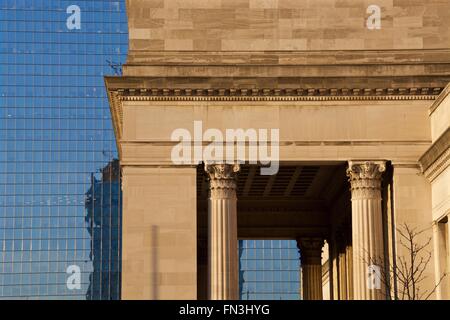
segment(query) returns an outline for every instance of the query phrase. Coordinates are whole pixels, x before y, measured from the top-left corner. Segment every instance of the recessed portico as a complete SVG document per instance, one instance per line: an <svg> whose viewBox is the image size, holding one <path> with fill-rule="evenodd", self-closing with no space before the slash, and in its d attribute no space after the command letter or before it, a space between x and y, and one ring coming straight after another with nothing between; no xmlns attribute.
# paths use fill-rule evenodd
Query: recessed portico
<svg viewBox="0 0 450 320"><path fill-rule="evenodd" d="M429 117L430 105L443 104L444 108L433 107L433 114L447 114L441 92L450 80L448 50L411 46L418 39L386 42L386 35L370 33L370 42L358 42L366 35L359 22L341 39L315 39L340 27L342 16L324 31L322 25L315 25L312 30L323 30L320 34L306 32L303 40L294 17L301 10L318 9L315 2L283 3L269 0L272 14L261 14L261 9L243 2L245 15L237 8L225 8L225 3L193 3L189 11L176 4L171 7L144 1L141 8L129 3L130 49L123 76L105 78L120 157L123 179L123 246L122 297L126 299L237 299L237 239L291 239L297 241L302 263L302 296L306 299L385 299L397 285L396 276L380 278L404 253L398 243L396 227L404 223L431 227L431 186L421 171L423 167L434 182L436 154L448 141L436 138ZM224 144L225 149L213 149L218 137L227 138L227 130L245 132ZM424 273L427 277L423 290L435 288L433 258ZM235 161L228 161L226 146L232 146ZM265 176L261 170L273 165L277 172ZM170 35L177 39L155 39L149 35ZM260 156L259 148L268 146L269 157ZM214 36L206 41L196 38L211 31ZM350 10L336 6L335 10L346 16ZM172 29L182 15L182 30ZM358 49L348 49L346 43L360 43ZM441 224L447 221L442 210L438 209ZM255 136L258 152L251 152L254 141ZM442 182L436 180L435 187L442 191ZM147 13L156 9L158 18ZM238 147L245 148L244 154L239 154ZM400 34L408 34L408 25Z"/></svg>
<svg viewBox="0 0 450 320"><path fill-rule="evenodd" d="M427 148L428 126L424 116L428 106L426 97L407 96L405 101L393 98L373 96L359 100L343 96L337 101L327 96L273 96L269 99L257 96L256 101L241 99L227 100L229 96L208 96L205 90L204 95L170 99L165 96L141 95L127 89L110 91L116 118L116 127L123 171L125 212L129 201L143 216L144 222L163 220L161 209L173 220L162 221L156 228L161 232L165 229L165 244L158 240L159 252L171 252L179 258L181 264L171 266L172 272L158 281L173 283L189 270L189 276L183 278L186 296L203 299L237 299L237 238L297 239L302 258L303 296L306 300L323 298L322 284L322 245L326 240L331 296L336 299L384 299L383 288L367 289L368 268L374 258L380 261L388 260L385 243L390 232L386 224L390 209L385 205L393 196L386 192L387 185L392 185L392 175L396 167L408 166L414 176L421 171L415 161ZM220 170L219 164L198 164L176 164L171 160L172 151L179 141L171 141L172 133L181 127L194 133L194 121L202 121L203 131L212 128L224 132L228 129L279 128L279 167L276 175L261 175L260 166L245 161L235 168L230 164ZM136 244L128 243L135 236L126 237L128 224L124 220L124 261L123 278L127 284L135 276L132 268ZM155 288L155 298L172 297L171 285L156 285L149 282L148 287ZM417 130L405 134L399 127L411 127L413 122ZM131 235L144 225L130 224ZM110 77L107 82L111 89L119 79ZM135 290L131 285L128 292L126 286L123 292L134 296ZM245 140L234 142L245 146L248 152L249 143ZM149 271L162 275L167 271L158 269ZM188 144L194 150L197 142L193 140ZM388 119L381 116L389 111L392 116ZM159 212L152 214L152 207L160 208ZM151 191L154 195L149 199L144 195ZM129 213L130 219L136 219L136 214ZM156 266L165 261L157 258ZM169 221L177 221L173 229ZM166 209L162 208L161 200L167 205ZM137 208L140 201L147 203ZM202 139L202 146L209 142ZM222 177L223 172L231 173Z"/></svg>

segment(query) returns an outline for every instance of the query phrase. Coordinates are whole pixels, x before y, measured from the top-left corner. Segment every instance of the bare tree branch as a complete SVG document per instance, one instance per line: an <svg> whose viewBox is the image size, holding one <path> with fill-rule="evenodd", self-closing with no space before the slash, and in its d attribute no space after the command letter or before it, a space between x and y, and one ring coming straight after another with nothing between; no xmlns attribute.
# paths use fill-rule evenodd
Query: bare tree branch
<svg viewBox="0 0 450 320"><path fill-rule="evenodd" d="M405 251L405 255L397 256L397 264L389 266L388 271L381 267L381 283L385 286L387 295L391 298L392 292L395 300L427 300L433 295L447 274L443 274L437 284L429 290L423 290L422 286L425 279L427 279L426 272L428 266L432 259L432 255L431 251L427 249L431 243L432 237L427 237L423 242L418 241L429 228L418 230L405 223L396 229L399 236L397 239L399 244ZM366 264L382 266L383 257L369 257L368 261L364 261ZM393 292L391 286L394 280L394 274L396 275L397 287L397 291Z"/></svg>

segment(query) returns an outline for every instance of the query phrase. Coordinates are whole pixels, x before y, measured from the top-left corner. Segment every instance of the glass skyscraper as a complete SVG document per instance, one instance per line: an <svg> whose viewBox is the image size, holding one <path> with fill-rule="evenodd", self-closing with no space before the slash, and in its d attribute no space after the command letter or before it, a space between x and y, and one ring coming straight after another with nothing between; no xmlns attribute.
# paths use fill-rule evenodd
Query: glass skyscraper
<svg viewBox="0 0 450 320"><path fill-rule="evenodd" d="M125 1L99 0L5 0L0 2L0 72L1 76L0 101L0 299L120 299L120 271L121 211L120 172L114 136L103 79L104 75L119 74L126 57L128 40ZM299 299L299 259L295 241L279 240L241 240L240 245L240 299Z"/></svg>
<svg viewBox="0 0 450 320"><path fill-rule="evenodd" d="M120 167L119 162L116 158L100 171L102 171L101 179L99 181L92 173L92 181L90 189L86 193L86 217L85 215L86 226L91 239L91 251L90 256L93 263L93 269L89 277L89 286L87 294L87 298L97 300L120 299L120 243L121 235L120 224L121 216Z"/></svg>
<svg viewBox="0 0 450 320"><path fill-rule="evenodd" d="M240 300L299 300L300 296L300 257L295 240L239 240L239 276Z"/></svg>
<svg viewBox="0 0 450 320"><path fill-rule="evenodd" d="M0 103L0 298L45 299L118 299L120 295L120 220L121 211L120 184L116 149L103 75L120 74L120 65L125 61L128 41L125 1L101 0L1 0L0 5L0 72L1 76Z"/></svg>

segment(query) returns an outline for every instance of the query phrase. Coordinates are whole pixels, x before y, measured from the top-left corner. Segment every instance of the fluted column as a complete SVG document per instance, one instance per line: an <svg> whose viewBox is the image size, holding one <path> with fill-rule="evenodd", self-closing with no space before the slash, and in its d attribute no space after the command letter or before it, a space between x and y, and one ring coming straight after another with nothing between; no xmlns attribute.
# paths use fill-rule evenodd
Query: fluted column
<svg viewBox="0 0 450 320"><path fill-rule="evenodd" d="M381 270L382 276L384 254L383 249L382 213L381 202L381 182L382 174L385 170L385 161L349 161L349 166L347 173L351 186L352 208L352 236L353 258L353 298L356 300L377 300L384 299L384 290L382 280L380 288L376 285L381 282L376 280L378 274L374 271Z"/></svg>
<svg viewBox="0 0 450 320"><path fill-rule="evenodd" d="M348 272L347 274L346 251L346 242L345 235L343 230L339 230L337 233L335 238L337 243L338 250L338 266L339 288L339 300L348 300L347 289L347 280Z"/></svg>
<svg viewBox="0 0 450 320"><path fill-rule="evenodd" d="M209 178L208 223L208 296L210 300L238 300L238 259L237 236L237 208L236 185L236 176L239 169L239 164L205 164L205 169Z"/></svg>
<svg viewBox="0 0 450 320"><path fill-rule="evenodd" d="M324 244L323 238L298 238L297 243L300 253L302 276L303 300L323 300L322 273L322 265L321 261L322 253L322 248Z"/></svg>
<svg viewBox="0 0 450 320"><path fill-rule="evenodd" d="M346 248L346 256L347 276L347 297L349 300L353 300L353 260L352 247L353 246L349 245Z"/></svg>

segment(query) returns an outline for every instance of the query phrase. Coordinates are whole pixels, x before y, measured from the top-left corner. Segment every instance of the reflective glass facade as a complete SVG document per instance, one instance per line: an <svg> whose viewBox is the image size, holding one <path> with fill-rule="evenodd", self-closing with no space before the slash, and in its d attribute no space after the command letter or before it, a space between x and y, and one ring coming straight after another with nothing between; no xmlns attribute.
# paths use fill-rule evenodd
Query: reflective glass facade
<svg viewBox="0 0 450 320"><path fill-rule="evenodd" d="M128 37L124 0L1 0L0 8L0 149L0 298L57 299L118 299L120 295L120 243L121 199L116 147L104 85L103 75L120 74L120 64L125 61ZM78 7L80 20L75 15Z"/></svg>
<svg viewBox="0 0 450 320"><path fill-rule="evenodd" d="M0 153L0 299L120 299L120 270L121 212L120 173L115 142L103 79L103 75L120 74L120 66L126 60L127 42L127 26L124 0L58 0L3 0L0 4ZM299 299L299 258L295 241L279 240L246 240L239 242L241 299ZM80 9L79 30L73 17L73 4Z"/></svg>
<svg viewBox="0 0 450 320"><path fill-rule="evenodd" d="M295 240L239 240L239 254L240 258L239 273L240 299L245 300L296 300L300 299L300 257Z"/></svg>

